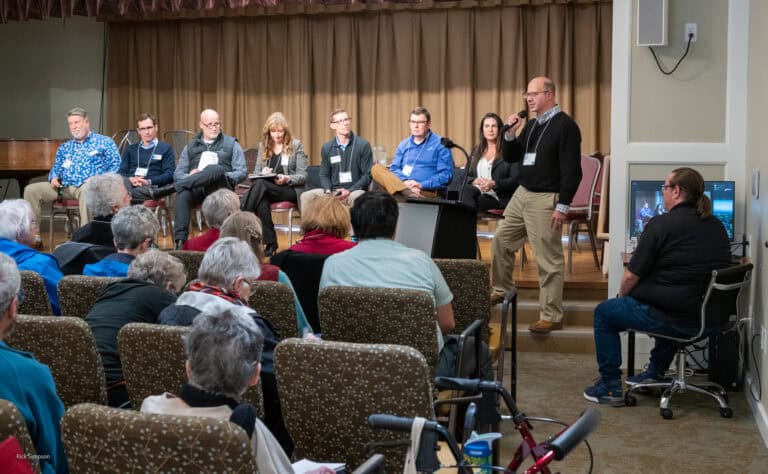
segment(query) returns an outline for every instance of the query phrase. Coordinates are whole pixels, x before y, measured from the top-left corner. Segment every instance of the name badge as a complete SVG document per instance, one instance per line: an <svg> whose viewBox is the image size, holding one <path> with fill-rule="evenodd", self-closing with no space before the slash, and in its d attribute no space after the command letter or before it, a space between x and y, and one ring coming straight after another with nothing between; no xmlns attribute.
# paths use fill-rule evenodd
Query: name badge
<svg viewBox="0 0 768 474"><path fill-rule="evenodd" d="M523 165L526 166L531 166L535 165L536 157L536 153L525 153L523 160Z"/></svg>
<svg viewBox="0 0 768 474"><path fill-rule="evenodd" d="M151 158L153 160L160 160L162 159L162 155L158 154L153 154Z"/></svg>
<svg viewBox="0 0 768 474"><path fill-rule="evenodd" d="M402 174L405 176L410 176L413 170L413 165L404 165L402 169Z"/></svg>
<svg viewBox="0 0 768 474"><path fill-rule="evenodd" d="M137 167L135 171L135 176L140 177L144 177L147 175L148 169L147 167Z"/></svg>
<svg viewBox="0 0 768 474"><path fill-rule="evenodd" d="M352 173L350 172L340 172L339 175L339 181L342 183L348 183L352 182Z"/></svg>
<svg viewBox="0 0 768 474"><path fill-rule="evenodd" d="M99 153L99 151L97 150L93 150L89 152L88 151L88 156L93 157L93 156L97 156Z"/></svg>
<svg viewBox="0 0 768 474"><path fill-rule="evenodd" d="M335 155L330 157L330 163L332 164L336 164L341 163L341 159L340 155Z"/></svg>
<svg viewBox="0 0 768 474"><path fill-rule="evenodd" d="M289 163L289 157L287 156L282 156L281 159L281 165L286 169Z"/></svg>
<svg viewBox="0 0 768 474"><path fill-rule="evenodd" d="M72 159L66 158L62 164L62 167L66 169L70 168L73 164L71 160Z"/></svg>

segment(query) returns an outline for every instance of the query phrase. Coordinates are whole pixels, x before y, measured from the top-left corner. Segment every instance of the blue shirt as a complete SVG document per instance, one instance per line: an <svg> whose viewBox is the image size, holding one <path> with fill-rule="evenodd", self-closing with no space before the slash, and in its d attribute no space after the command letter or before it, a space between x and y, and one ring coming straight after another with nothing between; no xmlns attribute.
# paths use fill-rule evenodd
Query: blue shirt
<svg viewBox="0 0 768 474"><path fill-rule="evenodd" d="M90 177L110 172L118 172L121 162L118 150L112 139L91 131L88 136L81 143L74 139L68 141L59 146L54 164L48 176L48 181L59 178L63 186L80 186Z"/></svg>
<svg viewBox="0 0 768 474"><path fill-rule="evenodd" d="M38 456L42 473L67 473L68 468L60 433L60 422L64 412L64 406L57 394L54 381L49 368L36 360L31 354L10 348L4 341L0 340L0 397L13 403L24 418L31 438Z"/></svg>
<svg viewBox="0 0 768 474"><path fill-rule="evenodd" d="M47 291L54 315L61 315L57 290L57 285L59 281L63 276L58 263L55 257L49 254L39 252L29 247L8 239L0 238L0 252L5 253L15 260L19 270L29 270L37 273L42 276Z"/></svg>
<svg viewBox="0 0 768 474"><path fill-rule="evenodd" d="M133 255L122 253L114 253L105 257L97 263L88 264L83 267L83 275L90 276L115 277L126 277L130 264L135 258Z"/></svg>
<svg viewBox="0 0 768 474"><path fill-rule="evenodd" d="M420 183L423 189L428 190L440 188L446 186L452 178L454 165L451 152L441 144L441 137L435 133L430 131L426 139L417 145L411 136L401 142L397 148L390 167L390 171L403 181L408 180L414 180ZM404 166L413 166L410 175L403 174Z"/></svg>

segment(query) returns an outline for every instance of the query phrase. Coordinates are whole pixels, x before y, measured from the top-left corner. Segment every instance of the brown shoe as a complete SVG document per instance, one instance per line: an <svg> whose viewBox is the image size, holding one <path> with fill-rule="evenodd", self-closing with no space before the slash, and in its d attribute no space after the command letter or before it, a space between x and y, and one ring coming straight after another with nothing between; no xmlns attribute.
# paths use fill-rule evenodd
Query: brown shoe
<svg viewBox="0 0 768 474"><path fill-rule="evenodd" d="M494 306L503 302L505 294L501 293L491 293L490 298L490 302L491 306Z"/></svg>
<svg viewBox="0 0 768 474"><path fill-rule="evenodd" d="M562 322L554 322L543 320L539 320L532 323L529 327L529 331L534 333L541 334L546 334L554 330L562 330Z"/></svg>

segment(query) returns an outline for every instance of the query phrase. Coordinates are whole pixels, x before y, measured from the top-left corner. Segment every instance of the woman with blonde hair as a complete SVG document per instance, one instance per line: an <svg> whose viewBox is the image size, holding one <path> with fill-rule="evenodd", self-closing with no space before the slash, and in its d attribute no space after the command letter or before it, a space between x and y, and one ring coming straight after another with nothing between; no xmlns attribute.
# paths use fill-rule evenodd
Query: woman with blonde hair
<svg viewBox="0 0 768 474"><path fill-rule="evenodd" d="M276 266L266 263L262 248L262 226L258 217L251 212L242 211L231 214L223 223L220 230L221 238L234 237L249 244L261 266L261 272L257 280L268 281L276 281L284 284L290 288L293 294L297 323L298 334L304 335L313 333L313 328L309 324L291 281L287 275Z"/></svg>
<svg viewBox="0 0 768 474"><path fill-rule="evenodd" d="M355 246L355 243L345 239L350 235L351 226L350 213L348 208L333 196L320 196L308 202L302 210L301 229L303 233L303 238L291 247L290 250L306 253L332 255L349 249Z"/></svg>
<svg viewBox="0 0 768 474"><path fill-rule="evenodd" d="M257 176L243 201L241 210L254 212L260 219L262 223L266 257L271 255L277 250L277 240L272 220L270 207L272 203L285 201L297 203L298 199L294 186L305 184L307 173L307 158L302 143L292 135L287 119L281 112L275 112L268 117L263 127L263 139L257 148L258 160L253 171Z"/></svg>

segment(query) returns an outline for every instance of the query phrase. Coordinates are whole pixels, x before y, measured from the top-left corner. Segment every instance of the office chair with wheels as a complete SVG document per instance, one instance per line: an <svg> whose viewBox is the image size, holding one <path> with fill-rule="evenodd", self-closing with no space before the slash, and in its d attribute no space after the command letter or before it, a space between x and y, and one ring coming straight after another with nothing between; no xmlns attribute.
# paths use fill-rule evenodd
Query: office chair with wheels
<svg viewBox="0 0 768 474"><path fill-rule="evenodd" d="M676 372L672 379L659 382L641 383L630 385L625 395L625 405L635 406L638 400L631 394L641 389L656 388L664 389L660 402L660 413L663 418L670 419L674 416L669 406L672 396L679 392L689 391L709 395L717 401L720 407L720 415L725 418L733 417L733 410L729 407L726 392L719 384L710 381L693 384L686 381L686 347L707 338L712 334L726 332L734 328L741 316L739 301L743 289L749 285L753 265L749 263L712 271L711 278L705 292L701 308L700 328L697 334L688 338L681 338L645 332L650 336L666 339L677 344L677 352L675 364Z"/></svg>

